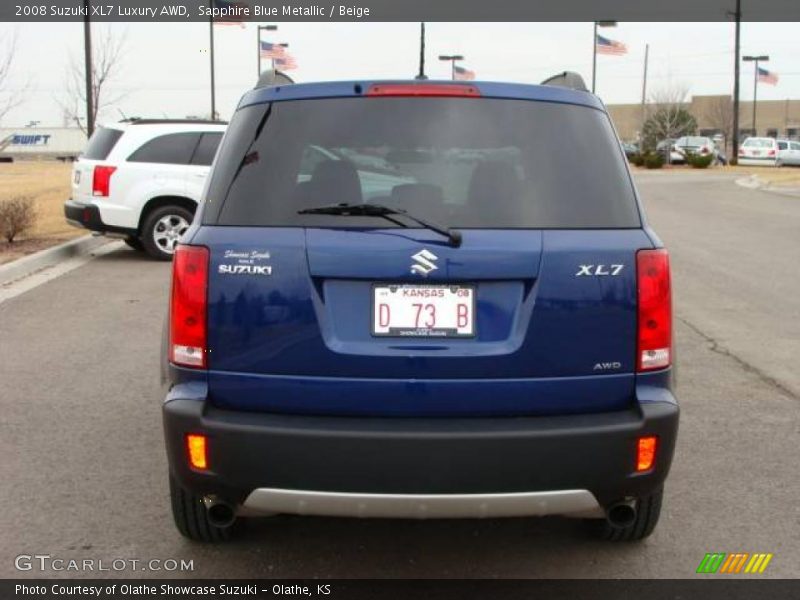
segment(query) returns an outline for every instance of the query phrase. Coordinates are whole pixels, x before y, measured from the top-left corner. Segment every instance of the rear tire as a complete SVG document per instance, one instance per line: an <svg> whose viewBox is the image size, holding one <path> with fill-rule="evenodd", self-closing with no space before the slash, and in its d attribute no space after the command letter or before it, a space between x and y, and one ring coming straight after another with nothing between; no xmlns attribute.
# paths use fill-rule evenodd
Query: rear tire
<svg viewBox="0 0 800 600"><path fill-rule="evenodd" d="M148 214L144 221L141 233L141 238L145 251L153 258L166 261L172 260L174 253L175 247L183 234L191 224L193 217L192 212L182 206L168 205L157 208Z"/></svg>
<svg viewBox="0 0 800 600"><path fill-rule="evenodd" d="M593 534L604 540L617 542L638 541L646 538L653 532L659 520L663 497L663 486L651 494L639 499L636 504L637 512L633 524L621 528L613 527L605 520L593 520L588 522Z"/></svg>
<svg viewBox="0 0 800 600"><path fill-rule="evenodd" d="M225 528L219 528L211 525L201 496L192 493L182 488L170 474L169 481L172 513L176 527L181 534L190 540L207 543L219 543L231 539L231 527Z"/></svg>
<svg viewBox="0 0 800 600"><path fill-rule="evenodd" d="M141 240L134 236L129 236L124 239L125 244L131 248L137 251L144 252L145 250Z"/></svg>

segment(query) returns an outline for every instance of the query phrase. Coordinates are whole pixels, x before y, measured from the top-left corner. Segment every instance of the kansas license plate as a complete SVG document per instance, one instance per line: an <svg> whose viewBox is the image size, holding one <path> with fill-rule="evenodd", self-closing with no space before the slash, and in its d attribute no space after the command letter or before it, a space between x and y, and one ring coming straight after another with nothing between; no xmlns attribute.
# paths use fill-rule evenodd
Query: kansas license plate
<svg viewBox="0 0 800 600"><path fill-rule="evenodd" d="M372 320L372 334L376 336L409 337L471 337L475 335L475 286L457 285L375 285L373 287Z"/></svg>

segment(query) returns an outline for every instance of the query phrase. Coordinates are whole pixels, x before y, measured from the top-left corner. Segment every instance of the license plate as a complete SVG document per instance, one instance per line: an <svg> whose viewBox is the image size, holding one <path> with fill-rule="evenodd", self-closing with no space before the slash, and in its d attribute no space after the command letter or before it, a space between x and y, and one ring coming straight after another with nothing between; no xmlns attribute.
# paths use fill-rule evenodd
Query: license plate
<svg viewBox="0 0 800 600"><path fill-rule="evenodd" d="M757 156L760 155L760 151L758 150L753 150L752 153L753 156Z"/></svg>
<svg viewBox="0 0 800 600"><path fill-rule="evenodd" d="M475 286L457 285L375 285L373 287L372 320L372 335L377 336L404 337L473 337L475 333Z"/></svg>

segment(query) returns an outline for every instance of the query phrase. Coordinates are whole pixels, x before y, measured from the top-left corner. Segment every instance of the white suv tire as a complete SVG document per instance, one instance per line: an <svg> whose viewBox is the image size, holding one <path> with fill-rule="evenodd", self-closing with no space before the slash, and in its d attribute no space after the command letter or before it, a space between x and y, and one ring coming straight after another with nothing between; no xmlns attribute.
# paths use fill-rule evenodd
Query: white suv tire
<svg viewBox="0 0 800 600"><path fill-rule="evenodd" d="M140 234L140 238L145 250L150 256L159 260L172 260L175 248L182 236L192 223L193 213L184 207L176 205L167 205L152 210L145 219Z"/></svg>

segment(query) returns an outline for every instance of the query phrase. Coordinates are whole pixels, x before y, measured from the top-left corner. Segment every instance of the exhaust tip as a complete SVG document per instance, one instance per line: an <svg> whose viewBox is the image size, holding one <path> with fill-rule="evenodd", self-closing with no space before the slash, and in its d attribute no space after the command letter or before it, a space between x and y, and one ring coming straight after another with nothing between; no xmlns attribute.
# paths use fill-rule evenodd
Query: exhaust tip
<svg viewBox="0 0 800 600"><path fill-rule="evenodd" d="M623 501L611 505L607 510L607 519L610 525L616 528L623 528L631 526L634 522L636 518L636 510L634 501Z"/></svg>
<svg viewBox="0 0 800 600"><path fill-rule="evenodd" d="M216 498L205 498L205 505L209 523L213 526L221 529L230 527L234 522L236 518L235 511L231 505Z"/></svg>

